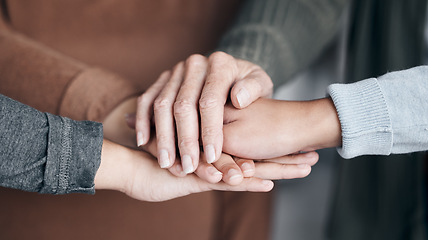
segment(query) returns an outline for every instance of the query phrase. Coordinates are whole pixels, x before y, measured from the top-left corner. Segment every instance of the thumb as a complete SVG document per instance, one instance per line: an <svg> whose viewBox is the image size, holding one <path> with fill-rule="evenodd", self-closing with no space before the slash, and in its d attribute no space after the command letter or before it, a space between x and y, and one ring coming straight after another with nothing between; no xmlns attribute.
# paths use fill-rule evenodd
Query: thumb
<svg viewBox="0 0 428 240"><path fill-rule="evenodd" d="M231 91L231 99L233 106L239 109L244 108L248 106L256 100L261 97L271 97L273 89L273 85L272 81L268 75L261 69L254 71L250 74L241 79L236 81Z"/></svg>

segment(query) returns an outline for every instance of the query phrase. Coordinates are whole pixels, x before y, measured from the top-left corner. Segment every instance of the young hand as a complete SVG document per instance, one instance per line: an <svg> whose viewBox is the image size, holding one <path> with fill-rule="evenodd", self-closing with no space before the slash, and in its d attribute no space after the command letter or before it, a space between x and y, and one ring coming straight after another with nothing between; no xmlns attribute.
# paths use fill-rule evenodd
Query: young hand
<svg viewBox="0 0 428 240"><path fill-rule="evenodd" d="M147 201L163 201L194 193L214 190L268 192L273 188L273 182L269 179L281 179L293 177L303 177L310 173L310 168L289 167L287 164L279 160L275 163L260 163L255 166L255 177L247 178L243 179L241 183L237 185L229 185L223 182L217 183L210 183L202 180L193 174L182 177L173 176L169 171L160 168L153 157L148 154L141 151L129 149L120 145L104 140L102 151L101 163L95 177L95 189L109 189L123 192L136 199ZM294 159L288 159L288 162L294 162Z"/></svg>
<svg viewBox="0 0 428 240"><path fill-rule="evenodd" d="M319 99L320 100L295 102L266 99L259 99L245 109L237 110L229 106L225 108L224 123L224 152L237 156L245 158L258 159L266 159L278 157L302 151L309 151L317 149L338 146L341 144L341 130L336 111L332 102L329 98Z"/></svg>

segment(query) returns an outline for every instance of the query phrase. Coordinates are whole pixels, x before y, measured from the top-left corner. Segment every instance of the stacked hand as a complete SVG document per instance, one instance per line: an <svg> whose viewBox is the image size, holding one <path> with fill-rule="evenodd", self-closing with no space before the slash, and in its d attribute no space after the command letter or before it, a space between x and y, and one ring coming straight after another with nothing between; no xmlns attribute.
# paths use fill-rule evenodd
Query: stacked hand
<svg viewBox="0 0 428 240"><path fill-rule="evenodd" d="M172 71L167 71L162 74L154 85L147 90L138 100L136 129L137 133L137 142L139 146L147 143L150 135L150 122L153 114L156 130L159 163L162 168L170 168L176 160L176 142L178 146L181 162L184 172L191 173L197 168L199 161L199 153L201 144L208 164L217 161L222 151L223 132L222 131L224 106L230 94L232 104L238 108L244 108L256 99L262 96L270 96L272 92L272 83L268 75L258 66L249 62L235 59L231 56L221 52L215 52L209 58L199 55L192 55L186 61L178 63Z"/></svg>
<svg viewBox="0 0 428 240"><path fill-rule="evenodd" d="M279 141L274 129L269 130L262 125L273 126L268 122L276 108L261 101L251 104L257 98L270 96L272 91L272 83L269 77L259 66L243 60L236 59L224 53L218 52L207 58L200 55L194 55L176 65L173 70L164 72L154 84L139 99L130 99L119 106L110 114L104 123L106 137L122 144L135 147L136 141L139 148L157 157L159 165L169 171L154 167L152 157L144 152L127 149L130 159L126 160L130 164L121 164L125 176L118 189L138 199L151 200L164 200L196 192L211 190L268 191L274 186L269 180L306 177L310 172L311 166L317 162L319 156L314 152L290 155L295 152L312 149L301 149L292 141ZM123 114L136 111L136 117L128 117L126 123L123 119ZM126 127L128 125L135 127L136 133ZM113 162L105 169L111 169L117 163ZM284 131L286 136L298 133ZM230 97L230 104L225 110L225 105ZM223 145L223 122L225 136ZM265 160L255 162L247 159ZM294 110L290 109L290 119ZM156 130L151 129L153 122ZM113 146L111 142L105 146ZM175 156L178 148L179 156ZM223 154L223 151L232 155Z"/></svg>

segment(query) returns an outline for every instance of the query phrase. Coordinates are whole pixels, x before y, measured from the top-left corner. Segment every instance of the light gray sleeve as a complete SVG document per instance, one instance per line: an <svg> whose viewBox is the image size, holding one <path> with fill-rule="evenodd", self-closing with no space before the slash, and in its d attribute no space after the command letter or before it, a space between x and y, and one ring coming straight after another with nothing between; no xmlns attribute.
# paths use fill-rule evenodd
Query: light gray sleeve
<svg viewBox="0 0 428 240"><path fill-rule="evenodd" d="M78 122L70 119L41 112L4 96L0 94L0 186L36 192L54 194L63 194L75 192L94 193L94 178L101 159L101 150L103 138L102 127L100 123L86 121Z"/></svg>
<svg viewBox="0 0 428 240"><path fill-rule="evenodd" d="M373 78L350 84L330 84L328 91L333 100L337 110L342 129L342 146L337 150L343 158L351 158L362 155L384 155L406 153L428 150L428 66L421 66L406 70L388 73L378 78Z"/></svg>
<svg viewBox="0 0 428 240"><path fill-rule="evenodd" d="M248 0L244 4L234 25L222 38L217 50L226 52L237 58L248 60L261 66L270 76L276 86L289 80L292 75L305 68L315 60L334 37L337 31L340 17L349 0Z"/></svg>

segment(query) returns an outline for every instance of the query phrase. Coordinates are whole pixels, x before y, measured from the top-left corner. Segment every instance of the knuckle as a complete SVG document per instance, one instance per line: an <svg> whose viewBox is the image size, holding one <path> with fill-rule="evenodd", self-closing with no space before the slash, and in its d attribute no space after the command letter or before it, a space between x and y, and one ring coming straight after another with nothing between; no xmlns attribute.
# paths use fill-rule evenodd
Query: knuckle
<svg viewBox="0 0 428 240"><path fill-rule="evenodd" d="M201 111L204 111L216 108L221 105L220 102L220 100L213 94L206 94L202 96L199 101L199 106Z"/></svg>
<svg viewBox="0 0 428 240"><path fill-rule="evenodd" d="M281 164L279 169L280 173L279 175L280 179L289 179L291 177L292 173L290 171L289 167L286 165Z"/></svg>
<svg viewBox="0 0 428 240"><path fill-rule="evenodd" d="M157 137L157 142L158 146L164 146L168 144L171 138L172 137L170 137L165 134L157 134L156 139Z"/></svg>
<svg viewBox="0 0 428 240"><path fill-rule="evenodd" d="M137 98L137 104L140 105L145 105L145 104L147 101L147 94L145 93L141 95Z"/></svg>
<svg viewBox="0 0 428 240"><path fill-rule="evenodd" d="M184 63L185 62L181 61L179 62L174 66L173 71L174 72L184 67Z"/></svg>
<svg viewBox="0 0 428 240"><path fill-rule="evenodd" d="M177 100L174 104L174 115L177 117L181 117L186 116L191 113L194 109L196 109L195 103L192 102L192 101L185 99L180 99L182 100Z"/></svg>
<svg viewBox="0 0 428 240"><path fill-rule="evenodd" d="M266 85L266 86L269 90L273 90L274 85L270 77L268 75L267 79L266 84L262 84L265 85Z"/></svg>
<svg viewBox="0 0 428 240"><path fill-rule="evenodd" d="M171 75L171 70L166 70L162 72L159 78L163 78L168 76Z"/></svg>
<svg viewBox="0 0 428 240"><path fill-rule="evenodd" d="M201 132L203 136L212 137L218 136L221 132L221 128L220 130L216 128L210 127L202 127Z"/></svg>
<svg viewBox="0 0 428 240"><path fill-rule="evenodd" d="M223 52L216 52L212 54L211 54L209 58L210 72L210 74L214 76L219 75L224 75L225 71L232 76L235 76L237 73L237 64L235 60L235 58L228 54Z"/></svg>
<svg viewBox="0 0 428 240"><path fill-rule="evenodd" d="M260 83L260 89L265 89L265 91L263 91L269 94L269 95L272 94L274 85L270 78L268 76L268 79L264 82L266 83Z"/></svg>
<svg viewBox="0 0 428 240"><path fill-rule="evenodd" d="M186 61L186 65L189 67L198 67L202 65L204 65L205 61L206 58L203 56L199 54L192 54Z"/></svg>
<svg viewBox="0 0 428 240"><path fill-rule="evenodd" d="M190 137L181 137L179 140L178 145L180 149L185 148L190 148L194 146L196 141L198 140Z"/></svg>
<svg viewBox="0 0 428 240"><path fill-rule="evenodd" d="M154 103L153 107L155 112L160 112L165 111L171 108L171 101L169 99L165 98L157 98Z"/></svg>
<svg viewBox="0 0 428 240"><path fill-rule="evenodd" d="M269 94L273 92L273 89L274 85L271 78L270 77L263 69L259 69L261 73L257 79L258 89L259 87L260 92L269 93Z"/></svg>
<svg viewBox="0 0 428 240"><path fill-rule="evenodd" d="M216 61L223 61L227 59L232 59L234 58L230 55L224 52L220 51L215 51L217 52L212 53L209 58L211 59L209 60Z"/></svg>

